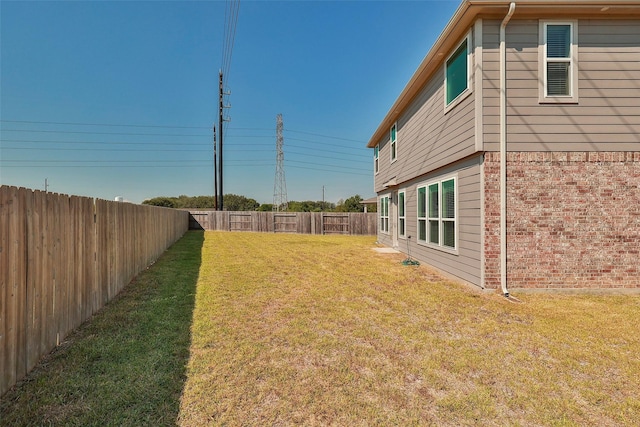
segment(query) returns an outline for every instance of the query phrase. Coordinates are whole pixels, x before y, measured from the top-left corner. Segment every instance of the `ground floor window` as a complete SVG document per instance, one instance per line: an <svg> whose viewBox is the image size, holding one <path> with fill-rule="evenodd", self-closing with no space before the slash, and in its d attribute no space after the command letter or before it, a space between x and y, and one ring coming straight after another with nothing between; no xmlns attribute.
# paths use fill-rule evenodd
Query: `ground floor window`
<svg viewBox="0 0 640 427"><path fill-rule="evenodd" d="M398 193L398 233L400 237L405 237L406 233L406 227L405 204L405 193L406 192L402 191Z"/></svg>
<svg viewBox="0 0 640 427"><path fill-rule="evenodd" d="M385 233L389 233L389 195L380 197L380 206L379 210L380 214L380 230Z"/></svg>
<svg viewBox="0 0 640 427"><path fill-rule="evenodd" d="M456 180L454 177L432 182L422 186L419 186L417 190L418 204L417 221L418 225L418 241L427 244L450 249L457 249L457 243L456 233L457 213L456 205L457 195Z"/></svg>
<svg viewBox="0 0 640 427"><path fill-rule="evenodd" d="M418 242L426 242L427 237L426 228L426 187L422 186L417 189L418 210L417 214L418 230Z"/></svg>

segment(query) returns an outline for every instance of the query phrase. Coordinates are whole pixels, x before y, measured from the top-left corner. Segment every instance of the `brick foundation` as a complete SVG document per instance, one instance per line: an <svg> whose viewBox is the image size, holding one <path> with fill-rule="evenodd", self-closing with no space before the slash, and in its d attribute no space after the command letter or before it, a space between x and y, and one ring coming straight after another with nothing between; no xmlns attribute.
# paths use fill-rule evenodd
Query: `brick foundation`
<svg viewBox="0 0 640 427"><path fill-rule="evenodd" d="M507 278L509 288L640 288L640 152L512 152L507 155L507 246ZM499 153L485 153L484 171L485 211L484 244L485 270L485 287L495 289L500 288L500 218Z"/></svg>

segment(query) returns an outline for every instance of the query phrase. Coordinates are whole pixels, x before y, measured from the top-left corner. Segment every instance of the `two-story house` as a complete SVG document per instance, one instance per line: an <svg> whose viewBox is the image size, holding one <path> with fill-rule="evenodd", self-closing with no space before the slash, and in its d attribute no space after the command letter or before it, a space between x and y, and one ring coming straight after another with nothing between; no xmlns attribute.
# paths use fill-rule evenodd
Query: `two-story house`
<svg viewBox="0 0 640 427"><path fill-rule="evenodd" d="M368 142L374 153L374 183L379 205L378 241L401 250L459 280L501 292L522 288L640 288L640 0L519 0L464 0Z"/></svg>

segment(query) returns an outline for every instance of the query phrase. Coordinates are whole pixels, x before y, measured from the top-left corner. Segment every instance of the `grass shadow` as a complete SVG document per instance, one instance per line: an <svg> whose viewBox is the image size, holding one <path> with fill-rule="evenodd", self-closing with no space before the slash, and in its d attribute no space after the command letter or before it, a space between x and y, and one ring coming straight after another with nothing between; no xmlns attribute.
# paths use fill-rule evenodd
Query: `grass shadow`
<svg viewBox="0 0 640 427"><path fill-rule="evenodd" d="M185 236L165 252L154 265L141 273L110 303L72 334L53 352L44 358L26 378L3 396L0 402L0 425L115 425L124 426L155 425L176 425L182 392L186 379L186 369L190 354L191 327L204 235L203 231L189 231Z"/></svg>

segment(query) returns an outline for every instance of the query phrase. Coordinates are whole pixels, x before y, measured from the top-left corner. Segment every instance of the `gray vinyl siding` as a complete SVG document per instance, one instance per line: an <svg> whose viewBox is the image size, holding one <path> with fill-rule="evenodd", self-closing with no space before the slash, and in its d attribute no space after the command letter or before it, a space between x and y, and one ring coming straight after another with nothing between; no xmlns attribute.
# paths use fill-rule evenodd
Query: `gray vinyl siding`
<svg viewBox="0 0 640 427"><path fill-rule="evenodd" d="M400 184L425 173L469 156L475 152L475 109L473 92L445 114L444 95L444 68L441 68L397 120L397 161L390 163L390 146L387 135L380 143L380 171L375 177L375 191L380 192L384 183L395 177L396 182ZM470 88L473 89L473 81Z"/></svg>
<svg viewBox="0 0 640 427"><path fill-rule="evenodd" d="M380 197L391 193L382 186L392 178L399 186L392 190L405 191L406 209L406 235L412 238L398 237L398 249L406 254L410 244L410 254L421 262L435 267L460 280L481 286L481 207L480 168L482 156L476 153L475 128L476 120L474 82L471 78L469 93L454 106L446 111L444 97L444 66L442 66L397 119L397 161L390 163L390 146L388 134L379 141L379 172L375 176L375 190ZM456 254L417 243L417 186L452 173L457 173L458 202L458 245ZM393 228L397 226L397 197L390 206L390 234L378 232L378 243L393 246Z"/></svg>
<svg viewBox="0 0 640 427"><path fill-rule="evenodd" d="M402 253L407 253L407 242L409 242L411 256L421 262L437 268L454 277L477 286L481 286L481 248L482 244L481 235L481 169L482 155L475 155L434 172L413 179L399 189L405 191L406 203L406 236L411 236L411 239L399 238L398 248ZM422 244L417 244L417 187L435 179L457 173L458 214L457 225L459 229L458 240L458 253L454 254ZM383 236L379 234L379 242L391 245L390 236ZM392 216L389 221L396 221Z"/></svg>
<svg viewBox="0 0 640 427"><path fill-rule="evenodd" d="M521 20L513 19L507 28L507 124L508 151L638 151L640 142L640 20L598 20L578 19L578 92L579 104L540 104L538 95L538 20ZM485 21L483 36L483 133L486 151L499 151L499 21Z"/></svg>

